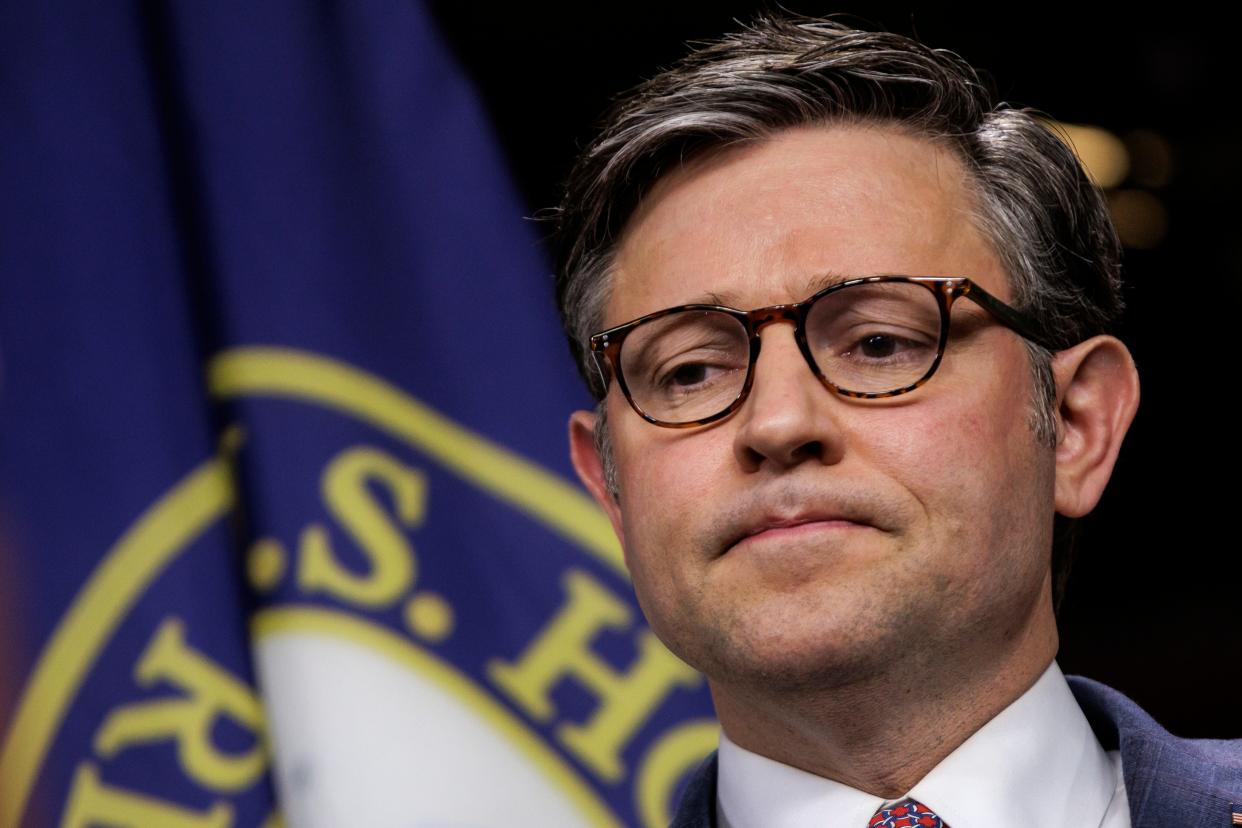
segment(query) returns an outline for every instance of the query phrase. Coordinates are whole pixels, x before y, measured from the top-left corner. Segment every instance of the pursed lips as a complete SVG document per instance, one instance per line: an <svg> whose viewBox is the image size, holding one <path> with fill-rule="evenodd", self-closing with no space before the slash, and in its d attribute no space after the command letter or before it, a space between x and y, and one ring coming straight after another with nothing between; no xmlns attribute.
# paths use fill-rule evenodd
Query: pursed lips
<svg viewBox="0 0 1242 828"><path fill-rule="evenodd" d="M802 535L833 531L848 531L873 527L869 524L842 515L827 513L783 518L779 517L767 518L745 529L735 541L729 545L730 549L755 541L782 538L794 538Z"/></svg>

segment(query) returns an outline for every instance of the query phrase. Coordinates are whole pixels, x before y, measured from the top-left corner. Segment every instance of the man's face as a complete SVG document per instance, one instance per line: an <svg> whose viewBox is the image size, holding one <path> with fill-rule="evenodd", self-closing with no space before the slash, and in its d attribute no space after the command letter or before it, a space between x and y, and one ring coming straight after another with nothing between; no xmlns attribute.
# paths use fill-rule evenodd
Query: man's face
<svg viewBox="0 0 1242 828"><path fill-rule="evenodd" d="M1029 427L1033 402L1030 366L1021 339L968 301L953 309L953 335L937 374L922 388L894 399L862 401L843 398L818 383L799 352L788 323L765 327L751 395L735 415L705 428L669 429L645 423L630 409L614 382L606 401L621 493L609 510L621 537L637 594L652 627L675 652L719 683L826 687L877 674L901 658L906 668L998 665L1030 636L1053 636L1048 568L1053 508L1054 454L1037 443ZM971 219L972 198L962 165L952 153L890 127L801 128L693 164L661 181L625 229L604 324L611 326L669 306L706 301L747 309L805 299L831 274L842 278L879 274L967 276L1003 300L1012 296L1003 269Z"/></svg>

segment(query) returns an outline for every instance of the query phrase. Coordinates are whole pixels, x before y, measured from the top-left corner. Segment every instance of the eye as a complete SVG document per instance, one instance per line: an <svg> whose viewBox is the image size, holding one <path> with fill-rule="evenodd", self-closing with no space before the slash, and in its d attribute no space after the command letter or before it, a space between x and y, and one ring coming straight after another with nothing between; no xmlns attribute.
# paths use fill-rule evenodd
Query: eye
<svg viewBox="0 0 1242 828"><path fill-rule="evenodd" d="M666 382L670 386L691 386L701 383L707 379L711 367L703 363L688 363L673 369Z"/></svg>
<svg viewBox="0 0 1242 828"><path fill-rule="evenodd" d="M739 393L747 372L750 345L745 326L732 315L711 310L688 310L676 312L640 325L629 335L621 354L621 366L631 400L646 413L661 419L693 420L698 412L713 414Z"/></svg>
<svg viewBox="0 0 1242 828"><path fill-rule="evenodd" d="M880 358L892 356L900 346L899 342L891 336L876 334L861 340L858 346L858 351L865 356L872 358Z"/></svg>
<svg viewBox="0 0 1242 828"><path fill-rule="evenodd" d="M733 371L738 370L739 366L727 364L725 360L705 361L701 358L697 359L688 358L663 367L655 377L655 385L669 393L683 393L710 385Z"/></svg>
<svg viewBox="0 0 1242 828"><path fill-rule="evenodd" d="M904 336L890 331L868 331L850 339L849 344L839 350L840 357L858 362L888 363L924 359L929 352L935 350L935 344L927 337L914 335Z"/></svg>

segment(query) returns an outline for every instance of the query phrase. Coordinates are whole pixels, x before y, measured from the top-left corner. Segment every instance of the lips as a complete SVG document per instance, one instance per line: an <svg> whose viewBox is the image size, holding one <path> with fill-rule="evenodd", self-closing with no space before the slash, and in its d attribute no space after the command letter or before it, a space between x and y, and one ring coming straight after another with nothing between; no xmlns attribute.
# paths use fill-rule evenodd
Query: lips
<svg viewBox="0 0 1242 828"><path fill-rule="evenodd" d="M864 528L876 528L871 521L854 511L845 511L837 509L823 509L806 511L793 514L765 513L757 517L740 521L738 526L731 531L723 547L725 553L749 541L781 537L794 538L801 534L835 530L845 531Z"/></svg>
<svg viewBox="0 0 1242 828"><path fill-rule="evenodd" d="M745 541L758 536L796 534L793 530L820 528L841 528L860 527L865 525L839 515L817 515L794 518L780 518L764 522L747 530L747 535L738 542Z"/></svg>

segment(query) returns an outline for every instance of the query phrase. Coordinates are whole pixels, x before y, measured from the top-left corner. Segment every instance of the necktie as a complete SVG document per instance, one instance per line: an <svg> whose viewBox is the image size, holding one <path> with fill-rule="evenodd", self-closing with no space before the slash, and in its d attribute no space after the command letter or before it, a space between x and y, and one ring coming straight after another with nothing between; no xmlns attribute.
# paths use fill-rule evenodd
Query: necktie
<svg viewBox="0 0 1242 828"><path fill-rule="evenodd" d="M869 821L868 828L949 828L938 815L921 803L910 797L887 808L881 808Z"/></svg>

